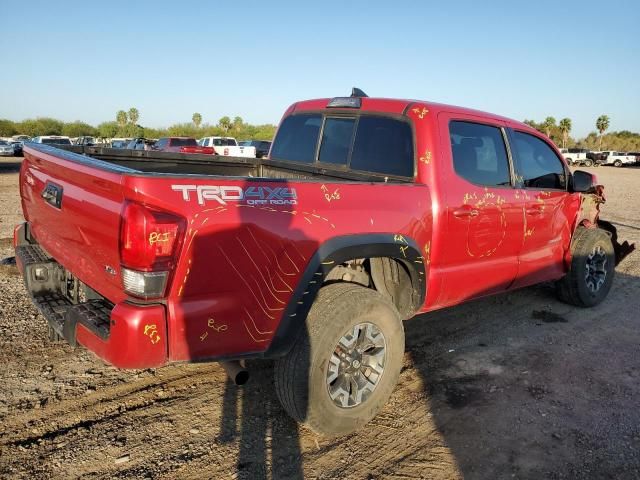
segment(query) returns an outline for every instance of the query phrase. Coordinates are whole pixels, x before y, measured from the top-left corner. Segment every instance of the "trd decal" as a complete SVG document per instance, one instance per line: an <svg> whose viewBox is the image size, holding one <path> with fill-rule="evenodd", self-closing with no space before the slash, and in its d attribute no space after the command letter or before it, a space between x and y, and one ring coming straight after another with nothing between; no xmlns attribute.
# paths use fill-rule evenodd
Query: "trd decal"
<svg viewBox="0 0 640 480"><path fill-rule="evenodd" d="M182 193L182 197L184 201L190 202L193 198L197 199L198 205L204 205L208 201L215 201L222 205L227 205L228 201L237 202L241 202L250 205L293 205L297 204L297 195L294 188L280 187L253 186L243 189L237 186L183 185L172 185L172 190Z"/></svg>

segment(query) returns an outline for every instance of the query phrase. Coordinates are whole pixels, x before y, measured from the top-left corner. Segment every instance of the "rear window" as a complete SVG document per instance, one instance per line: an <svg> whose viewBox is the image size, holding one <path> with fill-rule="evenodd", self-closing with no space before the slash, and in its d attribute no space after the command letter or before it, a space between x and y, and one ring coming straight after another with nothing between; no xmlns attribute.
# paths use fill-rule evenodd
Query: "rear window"
<svg viewBox="0 0 640 480"><path fill-rule="evenodd" d="M71 143L69 139L55 138L46 138L42 139L42 144L50 144L67 145L71 145Z"/></svg>
<svg viewBox="0 0 640 480"><path fill-rule="evenodd" d="M412 177L414 173L414 155L412 130L407 122L391 118L374 116L345 117L329 116L325 118L320 114L298 114L286 118L282 123L271 148L271 159L287 160L310 164L316 162L346 166L351 169L396 176Z"/></svg>
<svg viewBox="0 0 640 480"><path fill-rule="evenodd" d="M172 138L169 144L173 147L199 146L198 145L195 139L191 138Z"/></svg>

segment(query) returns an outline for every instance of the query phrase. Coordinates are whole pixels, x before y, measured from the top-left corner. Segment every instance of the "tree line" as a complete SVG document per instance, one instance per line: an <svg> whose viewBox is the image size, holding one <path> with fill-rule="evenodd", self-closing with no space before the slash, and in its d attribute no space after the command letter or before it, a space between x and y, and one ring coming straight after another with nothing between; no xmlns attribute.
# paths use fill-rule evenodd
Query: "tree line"
<svg viewBox="0 0 640 480"><path fill-rule="evenodd" d="M247 123L239 116L232 118L225 116L219 119L216 124L203 123L203 116L199 113L194 113L190 122L177 123L166 128L155 128L145 127L139 124L140 114L138 108L132 107L128 111L120 110L116 112L115 120L103 122L96 126L81 121L67 122L48 117L42 117L15 122L7 119L0 119L0 137L10 137L14 135L27 135L32 137L43 135L60 135L72 137L87 136L106 138L132 138L136 137L157 138L168 136L188 136L198 138L206 136L233 136L240 139L272 140L277 126L270 124L254 125Z"/></svg>
<svg viewBox="0 0 640 480"><path fill-rule="evenodd" d="M543 133L553 141L558 146L564 148L570 148L574 147L595 150L640 151L640 134L625 130L606 133L610 125L610 118L606 115L601 115L596 119L595 126L596 130L588 134L585 138L579 139L574 139L570 134L572 127L572 122L570 118L564 118L557 122L555 118L551 116L547 117L540 123L533 120L524 120L525 123Z"/></svg>
<svg viewBox="0 0 640 480"><path fill-rule="evenodd" d="M158 138L166 136L188 136L198 138L206 136L233 136L239 139L272 140L277 126L270 124L256 125L248 124L239 116L232 118L223 115L215 124L203 123L203 115L195 111L190 122L177 123L166 128L156 128L144 127L139 124L140 114L137 108L133 107L128 110L116 111L115 120L103 122L96 126L81 121L65 122L53 118L43 117L16 122L0 118L0 137L8 137L19 134L32 136L45 135L62 135L71 137L90 136L105 138L131 138L135 137ZM607 132L611 121L607 115L600 115L595 124L596 130L581 139L575 139L571 136L572 122L570 118L563 118L558 123L554 117L549 116L539 123L533 120L524 120L525 123L543 133L559 146L568 148L575 147L597 150L607 149L623 151L640 151L640 134L628 131Z"/></svg>

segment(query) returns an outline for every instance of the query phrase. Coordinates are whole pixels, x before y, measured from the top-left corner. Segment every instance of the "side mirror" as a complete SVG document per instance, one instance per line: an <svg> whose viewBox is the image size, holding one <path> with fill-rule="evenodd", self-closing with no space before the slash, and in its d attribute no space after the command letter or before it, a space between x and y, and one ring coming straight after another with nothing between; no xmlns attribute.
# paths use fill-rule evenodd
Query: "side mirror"
<svg viewBox="0 0 640 480"><path fill-rule="evenodd" d="M572 176L572 192L590 193L594 191L597 184L597 180L595 175L584 171L576 170Z"/></svg>

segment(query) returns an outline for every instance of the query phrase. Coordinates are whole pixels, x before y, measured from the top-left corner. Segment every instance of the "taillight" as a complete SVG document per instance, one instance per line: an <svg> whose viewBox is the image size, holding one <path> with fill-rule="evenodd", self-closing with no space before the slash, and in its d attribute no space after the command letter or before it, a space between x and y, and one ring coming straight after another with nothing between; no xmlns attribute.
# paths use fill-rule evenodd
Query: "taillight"
<svg viewBox="0 0 640 480"><path fill-rule="evenodd" d="M174 267L185 228L185 220L181 217L135 203L129 202L124 205L122 213L120 243L120 257L122 266L123 284L126 291L131 294L145 298L159 297L163 295L170 273Z"/></svg>

